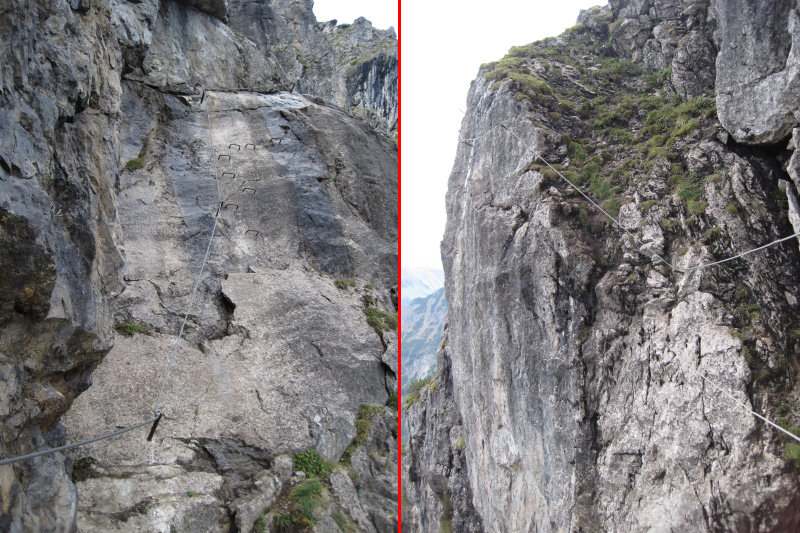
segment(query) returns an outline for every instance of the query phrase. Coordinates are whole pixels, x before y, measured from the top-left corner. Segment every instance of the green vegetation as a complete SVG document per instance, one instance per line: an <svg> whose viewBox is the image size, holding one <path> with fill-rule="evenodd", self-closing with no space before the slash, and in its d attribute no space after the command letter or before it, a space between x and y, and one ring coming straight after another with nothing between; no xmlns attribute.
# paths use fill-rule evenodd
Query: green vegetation
<svg viewBox="0 0 800 533"><path fill-rule="evenodd" d="M299 453L295 455L293 460L295 469L302 471L309 477L319 477L323 472L324 466L322 458L316 450L313 449L309 449L304 452Z"/></svg>
<svg viewBox="0 0 800 533"><path fill-rule="evenodd" d="M456 450L460 451L463 450L463 449L465 445L465 440L462 436L456 443L455 446Z"/></svg>
<svg viewBox="0 0 800 533"><path fill-rule="evenodd" d="M653 72L648 74L644 76L645 83L649 91L658 87L663 85L666 80L670 78L671 74L672 68L671 66L659 72Z"/></svg>
<svg viewBox="0 0 800 533"><path fill-rule="evenodd" d="M800 329L794 329L789 332L788 340L789 344L789 348L793 347L797 342L800 338Z"/></svg>
<svg viewBox="0 0 800 533"><path fill-rule="evenodd" d="M267 529L266 518L266 513L262 513L257 519L253 527L253 531L256 533L266 533Z"/></svg>
<svg viewBox="0 0 800 533"><path fill-rule="evenodd" d="M363 404L359 408L355 422L356 434L353 440L343 454L341 462L345 465L349 465L352 454L358 446L364 445L368 442L369 432L372 426L372 420L375 415L382 413L385 407ZM354 480L355 484L358 481Z"/></svg>
<svg viewBox="0 0 800 533"><path fill-rule="evenodd" d="M646 200L648 201L643 201L639 206L641 214L646 215L652 208L653 207L658 204L658 201L654 200Z"/></svg>
<svg viewBox="0 0 800 533"><path fill-rule="evenodd" d="M141 157L137 157L132 159L131 159L125 164L124 169L128 171L134 171L143 167L145 163Z"/></svg>
<svg viewBox="0 0 800 533"><path fill-rule="evenodd" d="M691 214L697 215L698 214L704 214L707 206L708 205L704 202L692 200L687 201L687 211Z"/></svg>
<svg viewBox="0 0 800 533"><path fill-rule="evenodd" d="M396 393L391 393L386 403L386 406L396 412L398 408L398 402L397 404L398 397Z"/></svg>
<svg viewBox="0 0 800 533"><path fill-rule="evenodd" d="M127 322L123 323L115 324L115 330L122 335L130 337L138 333L147 334L150 330L144 325L139 323L131 322Z"/></svg>
<svg viewBox="0 0 800 533"><path fill-rule="evenodd" d="M700 179L696 174L683 172L677 165L673 165L673 170L669 180L674 186L679 196L687 205L687 211L691 214L701 214L705 212L706 204L700 201L705 189L704 180Z"/></svg>
<svg viewBox="0 0 800 533"><path fill-rule="evenodd" d="M603 209L615 218L617 217L622 204L618 198L611 198L607 200L602 204Z"/></svg>
<svg viewBox="0 0 800 533"><path fill-rule="evenodd" d="M342 513L337 511L331 515L334 521L340 530L344 533L355 533L359 530L356 525L349 517Z"/></svg>
<svg viewBox="0 0 800 533"><path fill-rule="evenodd" d="M325 489L319 480L312 479L292 489L289 495L291 505L288 511L275 517L275 528L279 533L292 532L313 527L316 522L314 512L317 506L323 503L324 499Z"/></svg>
<svg viewBox="0 0 800 533"><path fill-rule="evenodd" d="M347 278L339 278L334 281L334 283L338 289L345 290L349 288L357 286L355 280Z"/></svg>
<svg viewBox="0 0 800 533"><path fill-rule="evenodd" d="M787 458L796 461L800 462L800 444L793 442L787 442L785 445L785 451Z"/></svg>
<svg viewBox="0 0 800 533"><path fill-rule="evenodd" d="M700 96L685 100L679 97L648 97L645 102L640 100L644 107L652 109L647 115L641 134L645 137L662 134L668 136L667 144L672 145L676 139L687 135L700 126L699 118L713 118L716 114L716 104L714 98Z"/></svg>
<svg viewBox="0 0 800 533"><path fill-rule="evenodd" d="M785 444L785 453L787 458L796 462L800 463L800 444L784 436ZM782 428L796 436L800 437L800 427L794 424L786 417L782 417L779 421L779 424Z"/></svg>
<svg viewBox="0 0 800 533"><path fill-rule="evenodd" d="M408 393L406 399L406 407L407 407L420 400L422 391L432 383L433 377L432 375L425 378L412 381L408 386Z"/></svg>
<svg viewBox="0 0 800 533"><path fill-rule="evenodd" d="M353 443L357 445L363 445L367 443L369 434L374 416L383 412L385 406L373 406L362 404L359 408L355 422L356 432Z"/></svg>
<svg viewBox="0 0 800 533"><path fill-rule="evenodd" d="M74 483L88 479L90 477L91 467L94 461L91 457L85 457L72 462L72 474L71 478Z"/></svg>
<svg viewBox="0 0 800 533"><path fill-rule="evenodd" d="M366 307L363 311L367 318L367 323L382 337L383 331L397 330L397 314L384 311L374 307Z"/></svg>
<svg viewBox="0 0 800 533"><path fill-rule="evenodd" d="M620 83L623 79L641 74L641 67L637 64L624 59L612 58L603 62L601 66L596 73L597 76L607 79L611 83L616 84Z"/></svg>
<svg viewBox="0 0 800 533"><path fill-rule="evenodd" d="M452 533L452 503L450 493L446 493L441 497L442 508L442 512L440 516L440 522L439 533Z"/></svg>
<svg viewBox="0 0 800 533"><path fill-rule="evenodd" d="M686 98L674 94L669 84L671 68L645 73L640 65L618 57L605 39L598 39L598 31L580 24L565 32L561 38L512 47L503 59L482 66L483 75L493 90L509 91L521 102L517 105L531 113L531 121L550 135L560 135L559 147L548 152L547 157L564 158L557 170L616 218L641 183L668 175L673 197L641 201L639 208L642 215L657 219L664 231L676 234L685 230L692 233L706 232L706 243L713 248L725 246L725 236L708 230L706 186L725 181L721 171L714 168L691 172L682 153L686 144L697 141L700 134L709 135L716 120L716 103L712 95ZM609 222L591 206L580 200L572 203L576 223L592 234L601 235L609 228ZM556 171L537 162L528 168L543 175L542 190L550 183L563 187ZM611 40L616 27L607 13L604 20ZM421 389L410 393L405 405L419 401ZM653 198L652 188L644 196ZM675 199L682 205L676 212ZM675 242L676 249L686 243ZM738 213L732 206L727 212Z"/></svg>

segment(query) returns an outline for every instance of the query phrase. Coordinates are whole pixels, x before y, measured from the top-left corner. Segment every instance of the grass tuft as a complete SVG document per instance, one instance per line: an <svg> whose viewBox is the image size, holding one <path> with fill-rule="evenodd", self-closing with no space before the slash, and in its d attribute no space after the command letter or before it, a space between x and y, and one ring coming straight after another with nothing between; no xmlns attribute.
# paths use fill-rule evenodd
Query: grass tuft
<svg viewBox="0 0 800 533"><path fill-rule="evenodd" d="M144 166L144 160L140 157L136 157L126 162L124 169L128 171L134 171L140 169Z"/></svg>
<svg viewBox="0 0 800 533"><path fill-rule="evenodd" d="M147 334L150 330L144 325L139 323L131 322L127 322L123 323L115 324L115 330L122 335L130 337L138 333Z"/></svg>
<svg viewBox="0 0 800 533"><path fill-rule="evenodd" d="M338 289L345 290L349 288L357 286L355 280L347 278L339 278L334 281L334 283Z"/></svg>

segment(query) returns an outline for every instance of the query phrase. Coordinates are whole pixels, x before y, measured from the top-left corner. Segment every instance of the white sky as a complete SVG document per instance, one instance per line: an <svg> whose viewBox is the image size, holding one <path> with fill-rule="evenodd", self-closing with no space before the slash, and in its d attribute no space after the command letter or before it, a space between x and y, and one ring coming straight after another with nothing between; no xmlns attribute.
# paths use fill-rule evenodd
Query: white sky
<svg viewBox="0 0 800 533"><path fill-rule="evenodd" d="M560 0L556 2L507 0L484 2L445 0L408 0L402 3L401 64L401 257L403 267L441 267L439 246L444 230L446 217L444 199L448 179L455 155L459 128L470 82L475 78L480 64L500 59L511 46L521 45L559 34L566 28L575 24L580 10L596 5L605 5L605 0Z"/></svg>
<svg viewBox="0 0 800 533"><path fill-rule="evenodd" d="M386 29L392 26L397 33L398 25L398 0L314 0L313 10L317 20L321 22L336 19L339 24L351 23L357 18L362 16L370 20L375 28Z"/></svg>

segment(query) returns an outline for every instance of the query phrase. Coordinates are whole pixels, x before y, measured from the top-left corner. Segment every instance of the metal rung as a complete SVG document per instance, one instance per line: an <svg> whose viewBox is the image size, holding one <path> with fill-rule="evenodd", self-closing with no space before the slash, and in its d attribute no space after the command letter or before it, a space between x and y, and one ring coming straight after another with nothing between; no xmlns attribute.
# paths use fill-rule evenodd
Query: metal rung
<svg viewBox="0 0 800 533"><path fill-rule="evenodd" d="M226 175L229 175L235 178L235 173L226 171L225 173L224 171L220 177L222 179L223 177L224 179Z"/></svg>
<svg viewBox="0 0 800 533"><path fill-rule="evenodd" d="M233 147L234 146L236 146L238 152L241 148L240 144L232 143L230 144L229 145L229 149Z"/></svg>
<svg viewBox="0 0 800 533"><path fill-rule="evenodd" d="M223 209L225 209L231 206L235 206L235 210L238 210L239 206L238 204L231 203L227 203L223 205Z"/></svg>
<svg viewBox="0 0 800 533"><path fill-rule="evenodd" d="M251 143L249 143L245 145L245 149L246 149L251 146L252 146L252 149L256 150L256 145Z"/></svg>
<svg viewBox="0 0 800 533"><path fill-rule="evenodd" d="M258 236L262 235L261 234L261 232L257 230L249 229L247 230L246 230L245 234L250 233L250 232L254 233Z"/></svg>
<svg viewBox="0 0 800 533"><path fill-rule="evenodd" d="M254 195L256 191L254 188L248 187L243 187L245 188L241 189L241 192L245 192L247 190L251 190Z"/></svg>
<svg viewBox="0 0 800 533"><path fill-rule="evenodd" d="M227 157L229 162L231 160L231 156L227 154L221 154L218 156L218 160L219 160L223 157Z"/></svg>

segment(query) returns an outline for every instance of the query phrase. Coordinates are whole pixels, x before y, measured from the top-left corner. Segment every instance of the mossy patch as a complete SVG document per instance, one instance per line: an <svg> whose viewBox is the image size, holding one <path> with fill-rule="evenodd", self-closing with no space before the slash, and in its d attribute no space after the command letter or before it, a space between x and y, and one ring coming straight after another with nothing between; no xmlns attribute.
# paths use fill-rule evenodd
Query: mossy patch
<svg viewBox="0 0 800 533"><path fill-rule="evenodd" d="M143 324L134 322L126 322L122 323L115 324L115 330L122 335L130 337L136 334L145 334L149 333L149 328Z"/></svg>
<svg viewBox="0 0 800 533"><path fill-rule="evenodd" d="M432 382L434 376L428 376L428 377L412 381L407 387L406 404L405 402L406 407L412 405L421 399L423 392Z"/></svg>
<svg viewBox="0 0 800 533"><path fill-rule="evenodd" d="M136 157L127 161L124 167L125 170L130 171L134 171L143 168L144 164L144 160L140 157Z"/></svg>
<svg viewBox="0 0 800 533"><path fill-rule="evenodd" d="M383 331L397 330L397 314L384 311L375 307L367 307L363 309L363 311L367 318L367 323L382 337Z"/></svg>
<svg viewBox="0 0 800 533"><path fill-rule="evenodd" d="M313 479L294 487L289 494L289 510L274 517L275 530L280 533L294 532L314 527L317 521L314 513L317 507L324 502L325 488L319 480Z"/></svg>
<svg viewBox="0 0 800 533"><path fill-rule="evenodd" d="M356 286L356 281L348 278L339 278L334 281L334 283L338 289L345 290Z"/></svg>

